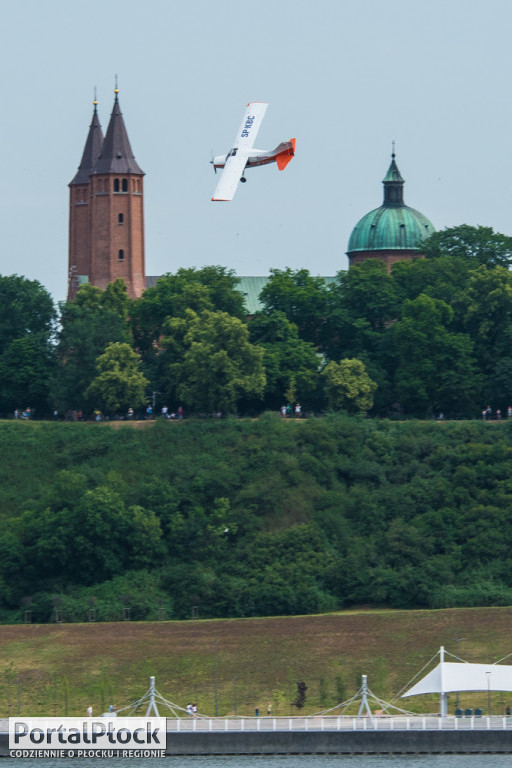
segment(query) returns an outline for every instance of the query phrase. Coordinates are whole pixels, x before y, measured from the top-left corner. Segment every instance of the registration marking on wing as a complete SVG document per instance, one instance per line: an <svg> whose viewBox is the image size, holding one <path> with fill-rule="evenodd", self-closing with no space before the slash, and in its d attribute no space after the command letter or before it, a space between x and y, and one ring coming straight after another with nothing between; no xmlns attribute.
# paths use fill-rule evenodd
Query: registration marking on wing
<svg viewBox="0 0 512 768"><path fill-rule="evenodd" d="M258 132L269 104L265 102L250 102L247 105L240 127L236 135L233 143L233 147L248 149L253 147Z"/></svg>

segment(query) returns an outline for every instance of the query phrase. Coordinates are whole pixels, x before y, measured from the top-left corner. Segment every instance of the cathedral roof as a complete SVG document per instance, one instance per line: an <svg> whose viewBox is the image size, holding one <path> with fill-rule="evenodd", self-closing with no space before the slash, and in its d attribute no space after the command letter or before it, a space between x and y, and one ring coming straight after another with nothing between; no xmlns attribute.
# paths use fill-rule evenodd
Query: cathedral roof
<svg viewBox="0 0 512 768"><path fill-rule="evenodd" d="M245 304L245 310L248 315L255 315L264 310L264 306L259 297L261 292L270 280L270 276L239 276L236 288L243 295ZM146 276L146 288L151 288L155 286L160 278L159 276ZM334 276L323 276L319 278L322 280L327 287L338 279Z"/></svg>
<svg viewBox="0 0 512 768"><path fill-rule="evenodd" d="M407 250L416 249L421 242L436 231L428 218L418 211L406 205L403 200L403 191L404 181L395 162L395 155L393 151L391 164L383 181L384 189L384 201L380 207L371 211L361 218L352 231L349 241L347 253L387 250Z"/></svg>
<svg viewBox="0 0 512 768"><path fill-rule="evenodd" d="M393 250L407 250L416 249L420 243L435 232L433 225L421 212L407 206L393 207L387 207L383 205L365 215L355 226L350 237L347 252L349 254L362 251Z"/></svg>
<svg viewBox="0 0 512 768"><path fill-rule="evenodd" d="M116 88L115 102L101 151L92 170L94 174L112 173L127 174L144 174L135 160L130 144L119 104L117 89Z"/></svg>
<svg viewBox="0 0 512 768"><path fill-rule="evenodd" d="M72 185L88 183L90 174L94 166L102 147L103 141L103 135L97 112L97 102L94 100L94 111L82 158L77 173L69 185Z"/></svg>

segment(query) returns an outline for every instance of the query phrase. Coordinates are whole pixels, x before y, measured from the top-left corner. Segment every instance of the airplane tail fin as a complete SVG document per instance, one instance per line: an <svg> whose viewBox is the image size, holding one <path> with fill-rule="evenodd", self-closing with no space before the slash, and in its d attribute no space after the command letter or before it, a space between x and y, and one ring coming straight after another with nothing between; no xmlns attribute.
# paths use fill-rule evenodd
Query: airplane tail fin
<svg viewBox="0 0 512 768"><path fill-rule="evenodd" d="M284 169L290 161L294 155L295 151L296 139L292 138L290 141L283 144L278 147L280 151L276 156L276 160L277 166L280 171ZM281 150L281 146L283 149Z"/></svg>

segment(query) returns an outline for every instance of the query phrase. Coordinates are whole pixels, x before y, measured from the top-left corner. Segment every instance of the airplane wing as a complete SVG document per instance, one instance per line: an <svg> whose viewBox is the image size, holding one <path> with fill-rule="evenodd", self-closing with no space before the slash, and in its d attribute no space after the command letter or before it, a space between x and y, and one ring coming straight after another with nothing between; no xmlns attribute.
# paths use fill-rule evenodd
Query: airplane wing
<svg viewBox="0 0 512 768"><path fill-rule="evenodd" d="M231 150L231 152L236 152L236 154L231 154L227 160L211 201L232 201L240 179L247 163L248 153L238 150Z"/></svg>
<svg viewBox="0 0 512 768"><path fill-rule="evenodd" d="M234 140L233 147L238 148L249 149L253 147L255 140L268 106L268 103L262 102L252 102L247 105L242 122Z"/></svg>
<svg viewBox="0 0 512 768"><path fill-rule="evenodd" d="M268 105L264 102L252 102L247 105L240 127L235 137L233 145L212 198L211 201L232 201L239 181L245 168L250 151L253 146Z"/></svg>

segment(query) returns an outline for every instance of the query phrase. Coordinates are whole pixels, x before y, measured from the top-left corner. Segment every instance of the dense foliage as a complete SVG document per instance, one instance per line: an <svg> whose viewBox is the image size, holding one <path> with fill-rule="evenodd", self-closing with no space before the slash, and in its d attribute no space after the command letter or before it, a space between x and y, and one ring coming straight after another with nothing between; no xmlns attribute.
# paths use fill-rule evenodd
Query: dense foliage
<svg viewBox="0 0 512 768"><path fill-rule="evenodd" d="M33 621L50 621L57 607L68 620L84 620L92 606L100 619L118 619L128 609L133 619L166 617L247 616L320 612L359 604L405 608L511 604L512 600L511 520L512 490L510 475L512 423L379 421L336 415L296 422L269 415L256 420L160 422L143 430L127 426L116 430L96 424L4 423L0 430L2 531L0 537L1 614L5 620L21 620L24 610L31 609Z"/></svg>
<svg viewBox="0 0 512 768"><path fill-rule="evenodd" d="M104 413L117 419L145 413L149 404L181 416L259 415L259 421L203 420L178 423L159 422L154 429L113 431L89 424L4 424L0 430L2 514L7 523L0 534L0 608L5 618L20 618L21 605L39 620L49 620L56 609L77 620L90 609L106 620L129 610L134 619L170 615L240 616L313 612L360 604L402 607L501 604L512 602L509 515L512 487L508 479L512 418L492 426L486 420L512 414L512 239L486 228L462 226L434 234L424 245L426 257L397 263L388 275L383 263L373 259L340 274L329 284L305 270L273 270L261 296L262 312L248 319L235 274L221 267L177 270L133 301L119 279L103 291L85 284L73 302L61 304L59 321L50 296L39 283L16 276L0 278L0 413L81 420ZM311 417L297 422L268 415L267 411ZM363 420L364 414L392 421Z"/></svg>
<svg viewBox="0 0 512 768"><path fill-rule="evenodd" d="M50 383L54 369L55 351L52 342L56 318L56 312L50 295L37 281L33 281L14 275L0 278L0 411L12 413L16 408L25 407L42 410L47 408Z"/></svg>
<svg viewBox="0 0 512 768"><path fill-rule="evenodd" d="M15 276L0 278L0 414L28 408L41 417L53 412L86 418L99 409L111 417L123 417L133 410L142 414L148 404L176 413L180 405L188 415L234 414L253 415L300 403L302 413L323 413L331 409L382 417L451 418L476 418L489 404L493 415L505 414L512 403L512 276L508 268L512 252L512 239L489 228L464 225L433 234L421 247L427 257L396 263L389 275L383 263L375 258L339 274L329 283L303 269L273 269L261 295L262 311L248 318L235 273L222 267L187 268L164 276L137 300L129 299L123 281L117 280L104 291L84 284L74 301L61 304L59 331L56 335L56 313L50 297L38 283ZM126 350L113 361L113 349Z"/></svg>

